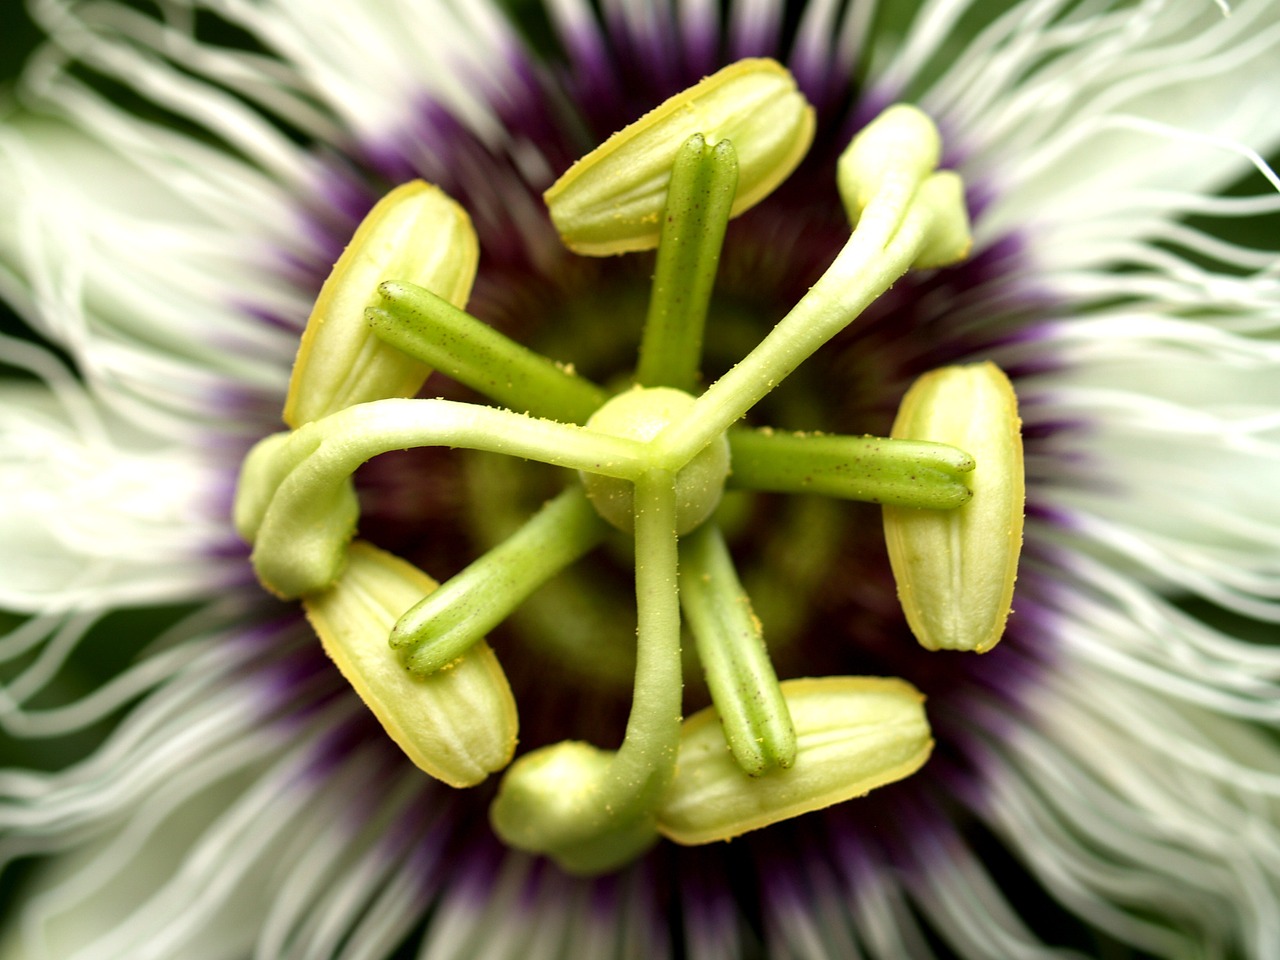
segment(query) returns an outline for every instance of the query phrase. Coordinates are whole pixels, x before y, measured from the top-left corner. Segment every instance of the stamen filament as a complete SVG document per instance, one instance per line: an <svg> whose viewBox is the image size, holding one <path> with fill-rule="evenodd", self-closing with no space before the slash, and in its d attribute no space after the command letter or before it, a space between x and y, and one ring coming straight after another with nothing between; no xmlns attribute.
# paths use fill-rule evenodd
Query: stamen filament
<svg viewBox="0 0 1280 960"><path fill-rule="evenodd" d="M722 140L709 148L703 134L695 134L684 143L675 159L667 194L650 301L640 351L636 381L643 386L669 386L692 393L698 381L704 325L738 181L737 155L730 140Z"/></svg>
<svg viewBox="0 0 1280 960"><path fill-rule="evenodd" d="M886 438L792 433L783 431L738 429L728 432L733 470L729 485L741 489L788 493L810 493L891 505L933 509L952 509L968 501L973 495L961 477L975 468L972 456L947 444Z"/></svg>
<svg viewBox="0 0 1280 960"><path fill-rule="evenodd" d="M772 767L788 768L794 763L797 748L795 730L764 641L761 625L740 582L721 530L712 522L680 541L680 598L728 745L738 765L751 776L759 776Z"/></svg>
<svg viewBox="0 0 1280 960"><path fill-rule="evenodd" d="M554 669L583 678L596 685L624 693L633 685L635 661L635 629L632 584L600 579L593 564L571 564L514 609L510 622L554 664ZM504 458L481 454L466 457L463 481L475 507L469 511L469 531L479 546L491 549L519 529L528 519L527 506L521 506L529 469L512 464Z"/></svg>
<svg viewBox="0 0 1280 960"><path fill-rule="evenodd" d="M546 504L516 532L463 569L401 616L391 631L389 644L400 651L404 666L414 675L426 677L452 663L514 610L540 586L600 543L609 527L598 515L579 485L574 485Z"/></svg>
<svg viewBox="0 0 1280 960"><path fill-rule="evenodd" d="M428 290L409 283L389 282L380 285L381 305L367 309L365 315L378 338L511 410L568 423L583 423L609 396L604 389L516 342Z"/></svg>

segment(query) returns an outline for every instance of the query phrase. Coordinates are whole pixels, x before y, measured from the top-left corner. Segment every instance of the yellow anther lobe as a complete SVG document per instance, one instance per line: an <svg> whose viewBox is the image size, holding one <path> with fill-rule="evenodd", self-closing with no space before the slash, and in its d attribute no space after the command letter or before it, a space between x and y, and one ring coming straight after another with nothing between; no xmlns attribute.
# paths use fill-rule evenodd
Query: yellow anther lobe
<svg viewBox="0 0 1280 960"><path fill-rule="evenodd" d="M793 767L751 778L734 762L714 708L704 709L684 722L676 773L659 812L658 830L677 843L693 845L722 840L862 795L875 788L906 777L920 768L931 753L933 742L921 695L910 683L894 678L866 677L829 677L785 681L780 684L796 729L797 752Z"/></svg>
<svg viewBox="0 0 1280 960"><path fill-rule="evenodd" d="M815 115L787 70L771 59L748 59L734 63L675 96L615 134L568 169L543 195L552 218L566 246L579 254L601 256L654 248L660 237L660 224L673 162L678 150L691 136L702 133L711 147L724 138L732 142L738 154L738 186L730 216L737 216L763 199L795 169L813 141Z"/></svg>
<svg viewBox="0 0 1280 960"><path fill-rule="evenodd" d="M903 609L913 633L925 648L986 652L1000 640L1010 611L1022 540L1025 488L1022 446L1016 396L1006 375L990 362L932 370L915 382L904 398L891 433L894 437L948 443L972 453L977 466L966 478L974 494L970 501L951 511L898 507L884 507L884 528L889 555Z"/></svg>
<svg viewBox="0 0 1280 960"><path fill-rule="evenodd" d="M370 400L414 396L431 370L425 365L382 343L370 330L364 310L379 303L378 286L389 279L414 283L461 307L469 297L478 262L478 241L466 212L439 189L420 180L398 186L377 203L361 223L322 288L302 337L285 404L284 421L293 428L347 407Z"/></svg>
<svg viewBox="0 0 1280 960"><path fill-rule="evenodd" d="M515 702L501 667L485 640L479 642L447 669L423 680L410 675L387 645L386 636L398 617L436 587L436 582L407 562L363 542L352 543L344 572L332 589L303 599L306 614L331 659L387 732L418 768L454 787L473 786L510 762L516 745L517 719Z"/></svg>

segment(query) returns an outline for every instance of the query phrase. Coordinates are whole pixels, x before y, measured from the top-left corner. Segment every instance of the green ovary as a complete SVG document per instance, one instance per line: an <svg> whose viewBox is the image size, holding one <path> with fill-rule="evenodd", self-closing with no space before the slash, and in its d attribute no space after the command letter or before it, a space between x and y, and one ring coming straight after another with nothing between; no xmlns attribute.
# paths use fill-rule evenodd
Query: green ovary
<svg viewBox="0 0 1280 960"><path fill-rule="evenodd" d="M670 424L688 413L695 399L684 391L663 387L641 388L637 387L610 399L588 420L587 427L609 435L642 441L650 441ZM697 454L676 475L677 532L682 535L696 529L710 516L720 502L730 463L728 441L722 434ZM633 483L597 474L582 472L581 478L589 499L601 517L625 533L634 527Z"/></svg>

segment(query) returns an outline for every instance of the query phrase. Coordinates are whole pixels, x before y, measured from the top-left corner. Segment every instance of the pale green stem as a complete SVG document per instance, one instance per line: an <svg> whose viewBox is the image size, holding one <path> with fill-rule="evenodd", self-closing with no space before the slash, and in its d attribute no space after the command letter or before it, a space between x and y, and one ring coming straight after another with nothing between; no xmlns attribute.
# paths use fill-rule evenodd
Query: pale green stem
<svg viewBox="0 0 1280 960"><path fill-rule="evenodd" d="M927 206L913 206L887 248L879 249L855 231L832 265L800 301L747 356L699 396L689 415L670 425L653 441L657 462L676 471L706 445L731 426L805 360L840 331L906 273L926 241L933 213Z"/></svg>
<svg viewBox="0 0 1280 960"><path fill-rule="evenodd" d="M651 456L643 443L576 426L475 404L438 399L385 399L349 407L295 431L294 438L305 448L310 430L322 440L301 462L317 483L329 483L336 477L347 476L370 457L393 450L437 446L483 450L623 479L634 479L648 469Z"/></svg>
<svg viewBox="0 0 1280 960"><path fill-rule="evenodd" d="M650 455L643 444L578 427L473 404L439 400L386 399L353 406L302 427L284 442L269 449L271 456L262 461L251 457L241 483L246 503L265 509L259 524L249 509L236 511L243 528L256 530L252 560L263 584L285 598L325 590L337 577L355 521L354 500L348 491L351 475L365 460L388 451L433 445L479 449L542 461L554 465L627 479L645 472ZM259 491L264 479L280 475L277 458L293 465L272 496Z"/></svg>
<svg viewBox="0 0 1280 960"><path fill-rule="evenodd" d="M637 663L633 701L623 744L610 768L610 803L628 803L635 810L655 811L673 775L682 719L682 690L681 633L674 477L666 470L650 470L635 480L635 570L638 632Z"/></svg>
<svg viewBox="0 0 1280 960"><path fill-rule="evenodd" d="M704 326L738 179L737 156L732 144L727 138L709 149L702 134L696 134L683 144L675 160L668 189L650 301L640 351L636 380L643 386L665 386L692 392L698 380Z"/></svg>
<svg viewBox="0 0 1280 960"><path fill-rule="evenodd" d="M399 618L390 635L390 645L400 650L406 668L416 675L427 676L451 663L500 622L540 586L600 543L608 528L587 499L582 487L576 484L545 505L516 532L463 569Z"/></svg>
<svg viewBox="0 0 1280 960"><path fill-rule="evenodd" d="M674 775L682 723L682 676L675 491L672 473L660 469L648 471L636 480L635 552L638 643L632 707L622 746L615 752L589 750L585 760L572 744L554 745L526 756L508 772L490 815L501 835L525 849L546 853L571 872L593 874L613 870L632 860L657 840L657 815ZM566 758L566 764L555 777L545 777L543 762Z"/></svg>
<svg viewBox="0 0 1280 960"><path fill-rule="evenodd" d="M408 283L390 282L380 285L381 305L365 311L374 333L385 342L510 409L565 422L584 422L609 396L602 388L514 341L430 291Z"/></svg>
<svg viewBox="0 0 1280 960"><path fill-rule="evenodd" d="M796 733L764 642L761 625L738 578L722 533L714 523L708 523L680 542L680 597L727 741L737 763L747 773L756 777L772 767L790 768L796 757Z"/></svg>
<svg viewBox="0 0 1280 960"><path fill-rule="evenodd" d="M890 505L934 509L954 509L973 497L962 476L975 468L973 458L957 448L941 443L886 438L792 433L783 431L734 429L728 432L732 465L730 484L736 488L789 493L812 493Z"/></svg>

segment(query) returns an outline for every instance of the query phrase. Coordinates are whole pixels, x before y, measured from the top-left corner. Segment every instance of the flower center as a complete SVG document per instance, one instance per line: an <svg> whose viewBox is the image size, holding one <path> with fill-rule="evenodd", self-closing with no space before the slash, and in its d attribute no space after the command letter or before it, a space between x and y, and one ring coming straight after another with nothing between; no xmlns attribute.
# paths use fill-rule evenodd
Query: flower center
<svg viewBox="0 0 1280 960"><path fill-rule="evenodd" d="M691 412L696 402L689 393L669 387L637 387L611 398L590 417L585 426L609 435L641 441L650 441ZM727 437L721 434L696 453L675 475L676 529L680 536L691 532L707 520L720 502L730 462L730 449ZM626 481L594 472L582 472L580 476L589 499L600 516L619 529L629 533L634 529L634 486Z"/></svg>
<svg viewBox="0 0 1280 960"><path fill-rule="evenodd" d="M936 169L940 147L932 123L914 108L893 107L852 141L839 163L838 186L855 229L829 269L765 337L703 391L697 392L704 329L728 219L765 197L794 167L812 135L813 115L785 70L770 61L742 61L671 99L579 161L545 194L551 218L568 247L591 256L657 248L654 278L631 389L615 394L498 333L463 311L476 270L477 246L464 212L436 189L417 182L399 187L373 209L324 286L303 339L284 413L292 430L266 439L245 459L235 516L263 585L283 597L299 597L327 650L393 739L428 774L460 787L506 768L490 814L495 831L512 846L551 856L569 871L594 873L617 868L663 836L685 844L722 839L853 797L914 772L933 746L919 691L897 678L837 676L779 682L757 617L727 545L725 487L764 493L810 493L882 504L890 559L908 622L927 649L989 650L1004 630L1021 539L1022 463L1016 404L1006 378L990 363L936 371L921 378L905 398L891 437L843 436L743 428L740 420L909 269L931 269L965 256L969 243L960 180ZM568 740L539 747L512 763L518 718L505 675L483 638L546 583L611 537L610 525L630 535L637 626L630 712L618 750ZM440 587L405 561L352 538L360 511L351 476L364 461L394 449L454 446L568 468L581 476ZM683 630L691 633L713 706L682 720ZM411 397L434 367L491 399L495 406Z"/></svg>

